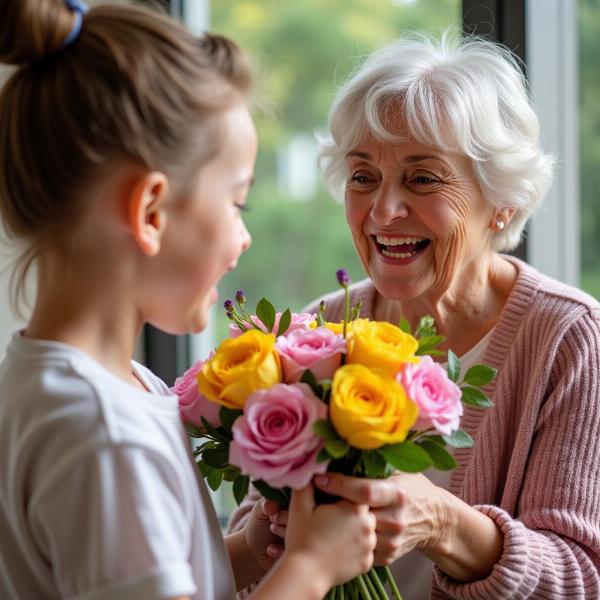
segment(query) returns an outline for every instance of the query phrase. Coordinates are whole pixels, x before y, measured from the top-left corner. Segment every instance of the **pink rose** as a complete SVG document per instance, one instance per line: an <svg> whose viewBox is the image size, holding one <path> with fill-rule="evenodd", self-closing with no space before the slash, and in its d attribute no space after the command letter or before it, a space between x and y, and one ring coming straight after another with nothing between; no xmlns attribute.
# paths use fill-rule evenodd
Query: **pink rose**
<svg viewBox="0 0 600 600"><path fill-rule="evenodd" d="M449 435L459 428L460 418L463 413L463 406L461 400L461 389L449 379L445 370L442 366L434 362L430 356L426 355L421 357L419 364L407 364L397 377L398 381L402 384L410 398L419 406L419 418L415 424L415 429L425 429L433 426L439 432L444 435Z"/></svg>
<svg viewBox="0 0 600 600"><path fill-rule="evenodd" d="M196 376L205 361L196 361L181 377L177 378L174 385L171 389L179 398L179 404L180 414L183 421L202 427L201 417L205 418L214 426L219 426L220 422L219 413L220 405L205 398L199 391Z"/></svg>
<svg viewBox="0 0 600 600"><path fill-rule="evenodd" d="M286 336L292 332L299 329L308 329L311 323L316 320L316 315L308 313L292 313L289 327L284 334ZM238 337L243 332L234 324L230 324L229 329L229 334L231 338ZM276 313L275 322L273 332L277 337L279 323L282 313ZM266 333L266 328L257 316L252 315L252 321Z"/></svg>
<svg viewBox="0 0 600 600"><path fill-rule="evenodd" d="M277 384L270 388L256 391L247 399L243 415L237 418L232 427L233 439L230 445L229 459L230 463L239 467L243 474L249 475L253 479L261 479L274 488L290 487L296 489L306 486L315 474L325 472L327 463L317 463L316 458L323 445L322 440L313 432L312 427L315 422L327 418L327 407L313 393L307 384Z"/></svg>
<svg viewBox="0 0 600 600"><path fill-rule="evenodd" d="M281 358L284 381L288 383L298 382L306 369L310 369L318 381L332 377L336 369L340 366L342 353L346 353L346 343L342 335L336 333L325 327L320 327L313 329L298 329L285 336L281 336L277 339L276 346Z"/></svg>

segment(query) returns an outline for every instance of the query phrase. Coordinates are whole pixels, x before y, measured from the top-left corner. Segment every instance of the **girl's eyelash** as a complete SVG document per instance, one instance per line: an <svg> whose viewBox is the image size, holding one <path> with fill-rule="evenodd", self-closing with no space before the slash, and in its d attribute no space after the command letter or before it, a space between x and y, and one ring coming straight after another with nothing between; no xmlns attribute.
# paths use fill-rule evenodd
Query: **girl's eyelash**
<svg viewBox="0 0 600 600"><path fill-rule="evenodd" d="M241 211L243 212L247 212L251 209L250 208L246 203L244 204L238 204L234 205Z"/></svg>

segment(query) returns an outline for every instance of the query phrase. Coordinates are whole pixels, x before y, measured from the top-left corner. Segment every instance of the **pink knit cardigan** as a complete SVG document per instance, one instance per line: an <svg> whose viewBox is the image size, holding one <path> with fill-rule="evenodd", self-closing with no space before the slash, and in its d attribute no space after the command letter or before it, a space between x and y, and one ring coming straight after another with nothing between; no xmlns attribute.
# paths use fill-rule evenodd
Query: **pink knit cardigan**
<svg viewBox="0 0 600 600"><path fill-rule="evenodd" d="M459 464L451 476L450 491L495 521L504 533L503 554L487 578L466 584L457 582L435 567L431 595L434 600L451 598L485 600L506 598L565 599L600 598L600 304L586 294L542 275L524 262L508 257L518 268L517 280L496 326L483 361L498 369L498 376L487 390L494 402L494 407L482 410L466 406L461 426L475 438L475 447L454 452ZM376 291L368 279L352 286L352 301L363 299L362 316L371 316ZM343 299L340 291L325 297L328 321L342 319ZM230 527L233 531L241 526L255 497L253 493L231 518Z"/></svg>

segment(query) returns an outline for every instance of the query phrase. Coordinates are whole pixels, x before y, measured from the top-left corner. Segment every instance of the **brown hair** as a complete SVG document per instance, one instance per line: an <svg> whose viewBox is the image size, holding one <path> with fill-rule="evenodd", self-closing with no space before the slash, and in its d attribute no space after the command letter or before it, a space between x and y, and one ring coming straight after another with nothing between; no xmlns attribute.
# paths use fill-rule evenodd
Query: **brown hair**
<svg viewBox="0 0 600 600"><path fill-rule="evenodd" d="M229 106L236 96L248 94L251 79L248 61L235 44L224 37L207 34L197 39L169 17L143 8L107 5L91 9L83 18L82 34L66 48L64 42L72 28L74 15L62 0L4 0L0 9L0 61L18 66L0 93L0 210L8 236L25 241L26 246L13 273L12 298L15 308L22 297L27 272L43 250L45 241L51 240L80 213L85 189L110 161L126 157L150 169L166 172L176 187L219 148L218 120L213 117Z"/></svg>

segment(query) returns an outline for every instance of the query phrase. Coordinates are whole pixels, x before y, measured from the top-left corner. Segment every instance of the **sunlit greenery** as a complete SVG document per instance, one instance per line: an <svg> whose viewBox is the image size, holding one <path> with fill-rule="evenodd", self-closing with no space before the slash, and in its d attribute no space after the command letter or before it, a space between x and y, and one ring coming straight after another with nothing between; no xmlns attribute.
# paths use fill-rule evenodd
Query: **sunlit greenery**
<svg viewBox="0 0 600 600"><path fill-rule="evenodd" d="M245 219L253 238L252 248L240 261L238 269L226 277L220 285L221 298L231 295L240 287L246 290L252 304L264 295L283 308L288 306L296 310L319 295L336 288L335 271L341 267L348 269L354 280L364 276L344 220L343 206L334 202L319 183L313 194L303 200L294 199L280 184L278 177L278 161L289 140L302 133L311 135L325 124L327 112L337 87L369 51L394 39L407 29L439 33L449 26L460 27L461 9L460 0L242 0L219 0L211 3L211 29L231 37L250 53L257 68L257 93L263 107L255 112L259 136L260 150L256 171L256 183L249 197L250 211ZM216 334L219 339L224 335L225 320L219 317Z"/></svg>

